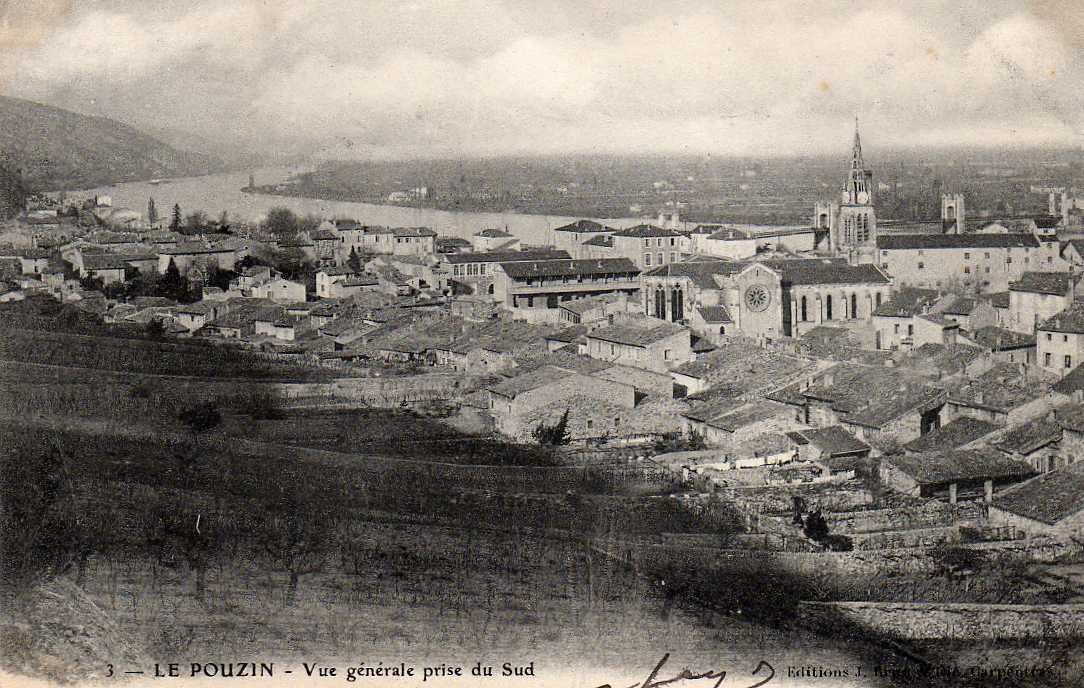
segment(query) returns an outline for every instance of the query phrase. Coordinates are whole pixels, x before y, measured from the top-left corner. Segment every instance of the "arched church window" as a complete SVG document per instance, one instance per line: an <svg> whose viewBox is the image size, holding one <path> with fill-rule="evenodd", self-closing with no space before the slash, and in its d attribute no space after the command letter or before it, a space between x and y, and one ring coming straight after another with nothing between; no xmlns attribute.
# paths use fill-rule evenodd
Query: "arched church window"
<svg viewBox="0 0 1084 688"><path fill-rule="evenodd" d="M802 321L808 321L807 298L804 294L800 301L800 313Z"/></svg>
<svg viewBox="0 0 1084 688"><path fill-rule="evenodd" d="M857 296L853 292L850 298L851 306L850 304L851 312L851 319L858 319L857 302Z"/></svg>
<svg viewBox="0 0 1084 688"><path fill-rule="evenodd" d="M830 294L826 298L825 308L826 312L826 320L831 320L833 316L833 298Z"/></svg>

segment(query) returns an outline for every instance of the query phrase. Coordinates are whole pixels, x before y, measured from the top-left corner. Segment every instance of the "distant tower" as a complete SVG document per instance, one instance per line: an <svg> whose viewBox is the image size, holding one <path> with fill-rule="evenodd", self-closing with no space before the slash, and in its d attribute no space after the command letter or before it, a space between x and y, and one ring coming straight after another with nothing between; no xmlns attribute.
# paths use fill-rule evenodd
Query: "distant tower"
<svg viewBox="0 0 1084 688"><path fill-rule="evenodd" d="M959 234L965 233L965 205L963 193L941 193L941 219L944 233Z"/></svg>

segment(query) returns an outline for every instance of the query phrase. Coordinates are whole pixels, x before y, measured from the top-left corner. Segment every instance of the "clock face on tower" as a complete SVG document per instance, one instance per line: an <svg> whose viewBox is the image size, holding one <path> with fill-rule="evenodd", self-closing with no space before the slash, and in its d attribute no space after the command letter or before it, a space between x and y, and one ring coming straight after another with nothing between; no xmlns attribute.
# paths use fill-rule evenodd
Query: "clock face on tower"
<svg viewBox="0 0 1084 688"><path fill-rule="evenodd" d="M761 312L767 309L771 300L771 295L768 289L761 285L752 285L746 289L744 296L744 300L747 307L754 312Z"/></svg>
<svg viewBox="0 0 1084 688"><path fill-rule="evenodd" d="M863 204L867 202L869 197L868 193L864 191L860 191L857 195L857 201Z"/></svg>

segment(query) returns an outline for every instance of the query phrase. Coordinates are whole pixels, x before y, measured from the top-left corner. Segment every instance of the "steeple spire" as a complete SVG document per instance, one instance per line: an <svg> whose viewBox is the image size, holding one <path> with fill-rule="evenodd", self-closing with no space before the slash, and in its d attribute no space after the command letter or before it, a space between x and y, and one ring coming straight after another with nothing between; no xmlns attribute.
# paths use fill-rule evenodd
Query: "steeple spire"
<svg viewBox="0 0 1084 688"><path fill-rule="evenodd" d="M852 170L857 170L864 169L858 123L858 117L856 113L855 118L855 130L852 157Z"/></svg>

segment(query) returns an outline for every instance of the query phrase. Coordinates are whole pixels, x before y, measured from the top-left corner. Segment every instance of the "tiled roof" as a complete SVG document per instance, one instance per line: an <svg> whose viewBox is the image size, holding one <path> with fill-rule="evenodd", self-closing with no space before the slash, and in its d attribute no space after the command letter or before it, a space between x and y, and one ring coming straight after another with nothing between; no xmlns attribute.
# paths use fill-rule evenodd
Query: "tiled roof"
<svg viewBox="0 0 1084 688"><path fill-rule="evenodd" d="M476 232L474 236L485 238L513 238L514 235L498 228L489 228Z"/></svg>
<svg viewBox="0 0 1084 688"><path fill-rule="evenodd" d="M684 327L673 323L662 321L649 326L637 326L624 324L605 327L588 333L587 337L614 343L632 346L644 347L650 344L687 331Z"/></svg>
<svg viewBox="0 0 1084 688"><path fill-rule="evenodd" d="M615 232L613 236L624 237L640 238L659 237L678 237L683 235L675 230L663 228L654 225L642 224Z"/></svg>
<svg viewBox="0 0 1084 688"><path fill-rule="evenodd" d="M706 323L714 324L717 323L729 323L733 322L725 306L705 306L697 309L700 315Z"/></svg>
<svg viewBox="0 0 1084 688"><path fill-rule="evenodd" d="M991 304L994 308L1001 309L1008 309L1010 306L1010 295L1008 291L998 292L989 294L988 297Z"/></svg>
<svg viewBox="0 0 1084 688"><path fill-rule="evenodd" d="M1052 390L1058 393L1070 395L1078 391L1084 390L1084 365L1078 365L1074 368L1066 375L1052 386Z"/></svg>
<svg viewBox="0 0 1084 688"><path fill-rule="evenodd" d="M1084 405L1080 404L1074 404L1056 410L1056 421L1061 428L1079 433L1084 433Z"/></svg>
<svg viewBox="0 0 1084 688"><path fill-rule="evenodd" d="M1040 215L1033 218L1036 226L1039 229L1051 229L1057 227L1061 220L1060 217L1052 215Z"/></svg>
<svg viewBox="0 0 1084 688"><path fill-rule="evenodd" d="M1075 302L1064 310L1040 323L1036 330L1048 332L1054 332L1078 334L1084 334L1084 303Z"/></svg>
<svg viewBox="0 0 1084 688"><path fill-rule="evenodd" d="M945 315L965 316L970 315L980 303L977 299L969 297L958 296L946 307L942 311Z"/></svg>
<svg viewBox="0 0 1084 688"><path fill-rule="evenodd" d="M116 254L87 254L83 256L83 265L88 270L95 270L124 269L128 268L128 263L123 256Z"/></svg>
<svg viewBox="0 0 1084 688"><path fill-rule="evenodd" d="M1023 484L1001 493L995 497L992 507L1050 525L1054 525L1066 518L1084 510L1084 475L1074 470L1062 469L1041 475Z"/></svg>
<svg viewBox="0 0 1084 688"><path fill-rule="evenodd" d="M578 315L582 315L596 308L604 308L606 304L613 300L602 298L585 298L561 303L560 306L563 309Z"/></svg>
<svg viewBox="0 0 1084 688"><path fill-rule="evenodd" d="M657 267L644 273L643 277L684 277L689 279L697 286L701 288L719 288L713 276L735 274L745 268L749 263L742 262L714 259L710 260L686 261L671 263Z"/></svg>
<svg viewBox="0 0 1084 688"><path fill-rule="evenodd" d="M601 275L628 274L634 276L639 275L640 271L628 258L603 258L601 259L559 260L552 260L501 262L501 267L509 277L516 278L548 277L556 276Z"/></svg>
<svg viewBox="0 0 1084 688"><path fill-rule="evenodd" d="M880 269L871 264L851 265L841 261L826 259L800 259L796 260L760 261L770 267L781 272L783 282L795 285L848 284L863 284L868 283L887 284L890 280Z"/></svg>
<svg viewBox="0 0 1084 688"><path fill-rule="evenodd" d="M976 233L974 234L883 234L877 237L877 249L882 250L943 249L1018 248L1037 248L1040 244L1033 234L1025 233Z"/></svg>
<svg viewBox="0 0 1084 688"><path fill-rule="evenodd" d="M520 394L543 387L556 381L568 377L574 373L554 366L546 366L493 385L487 388L492 392L505 397L514 398Z"/></svg>
<svg viewBox="0 0 1084 688"><path fill-rule="evenodd" d="M583 325L573 325L546 336L546 340L569 343L573 342L578 338L584 335L587 331L587 326Z"/></svg>
<svg viewBox="0 0 1084 688"><path fill-rule="evenodd" d="M503 263L521 261L535 261L565 259L571 259L570 254L566 250L547 249L543 250L513 251L501 251L447 254L442 259L451 264L480 263Z"/></svg>
<svg viewBox="0 0 1084 688"><path fill-rule="evenodd" d="M162 248L158 253L168 255L190 255L216 253L231 252L237 249L225 246L208 246L201 243L193 243L191 244L179 244L172 247Z"/></svg>
<svg viewBox="0 0 1084 688"><path fill-rule="evenodd" d="M1062 427L1057 421L1044 419L1032 420L1009 430L992 444L996 447L1010 454L1017 453L1025 456L1042 447L1060 440L1062 436Z"/></svg>
<svg viewBox="0 0 1084 688"><path fill-rule="evenodd" d="M556 228L554 231L581 233L606 232L611 232L616 230L594 221L585 219L581 219L573 223Z"/></svg>
<svg viewBox="0 0 1084 688"><path fill-rule="evenodd" d="M603 247L608 248L612 248L614 244L612 236L599 234L584 242L582 245Z"/></svg>
<svg viewBox="0 0 1084 688"><path fill-rule="evenodd" d="M726 228L715 232L708 237L709 240L718 241L726 241L749 240L753 238L750 234L734 228Z"/></svg>
<svg viewBox="0 0 1084 688"><path fill-rule="evenodd" d="M873 315L888 317L911 317L921 313L936 301L939 297L937 290L904 287L890 299L882 304L873 311Z"/></svg>
<svg viewBox="0 0 1084 688"><path fill-rule="evenodd" d="M1072 276L1067 272L1024 272L1019 280L1010 283L1009 291L1024 292L1064 296L1068 294L1072 286Z"/></svg>
<svg viewBox="0 0 1084 688"><path fill-rule="evenodd" d="M310 234L313 240L339 240L339 237L332 231L325 229L317 229Z"/></svg>
<svg viewBox="0 0 1084 688"><path fill-rule="evenodd" d="M393 229L394 233L396 237L434 237L438 234L436 232L426 227L401 227Z"/></svg>
<svg viewBox="0 0 1084 688"><path fill-rule="evenodd" d="M840 425L807 430L800 430L788 434L796 439L801 438L803 444L807 443L832 456L836 456L870 451L870 446L850 433Z"/></svg>
<svg viewBox="0 0 1084 688"><path fill-rule="evenodd" d="M758 400L745 405L730 412L705 420L710 425L731 432L735 432L755 423L765 420L781 414L791 415L792 411L784 406L769 400Z"/></svg>
<svg viewBox="0 0 1084 688"><path fill-rule="evenodd" d="M991 325L980 328L971 333L971 338L976 344L993 351L1003 351L1013 349L1035 347L1036 339L1034 335L1026 334Z"/></svg>
<svg viewBox="0 0 1084 688"><path fill-rule="evenodd" d="M1020 477L1031 476L1035 472L1029 464L1008 457L1003 453L990 449L971 449L915 454L886 455L883 460L921 484L942 484L956 481Z"/></svg>
<svg viewBox="0 0 1084 688"><path fill-rule="evenodd" d="M916 452L924 452L956 449L992 433L1001 428L997 425L966 416L962 416L939 428L904 445L905 450Z"/></svg>

